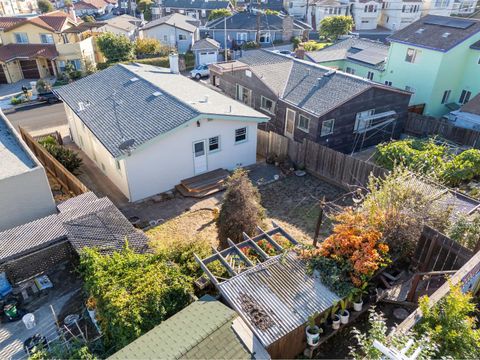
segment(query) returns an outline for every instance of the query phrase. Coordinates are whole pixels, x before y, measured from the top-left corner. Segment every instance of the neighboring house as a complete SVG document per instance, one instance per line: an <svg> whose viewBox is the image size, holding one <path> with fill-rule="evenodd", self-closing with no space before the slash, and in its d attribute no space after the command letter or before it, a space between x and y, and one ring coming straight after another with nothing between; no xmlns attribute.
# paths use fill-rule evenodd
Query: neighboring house
<svg viewBox="0 0 480 360"><path fill-rule="evenodd" d="M355 30L372 30L376 29L379 21L382 7L382 2L373 0L356 0L351 3L351 14L354 20L355 24Z"/></svg>
<svg viewBox="0 0 480 360"><path fill-rule="evenodd" d="M195 18L201 22L201 24L205 24L208 20L209 15L213 10L222 9L233 11L234 9L230 1L216 0L155 0L156 6L159 10L157 15L162 16L166 16L173 13L177 13Z"/></svg>
<svg viewBox="0 0 480 360"><path fill-rule="evenodd" d="M236 49L246 42L253 42L257 41L257 34L260 45L269 45L275 42L282 42L289 41L292 37L297 36L303 38L307 37L311 29L309 25L294 19L290 16L270 14L272 15L260 14L258 18L256 13L248 11L244 11L228 17L214 20L206 24L205 29L202 29L202 34L207 35L217 41L224 47L225 41L225 26L226 24L227 44L228 49ZM259 23L257 27L257 19L259 19Z"/></svg>
<svg viewBox="0 0 480 360"><path fill-rule="evenodd" d="M367 39L354 37L342 40L319 51L307 52L305 54L306 59L321 65L333 68L374 81L381 82L383 76L385 64L389 49L389 47L383 43Z"/></svg>
<svg viewBox="0 0 480 360"><path fill-rule="evenodd" d="M130 15L125 14L123 15L117 16L107 20L103 21L104 25L97 30L100 32L110 32L119 35L123 35L127 37L132 40L135 40L138 35L138 30L143 23L141 19L135 17Z"/></svg>
<svg viewBox="0 0 480 360"><path fill-rule="evenodd" d="M266 360L270 358L256 337L237 313L209 295L205 295L135 340L108 358L112 360L132 359L141 357L151 359L158 358L160 353L162 358L167 359L259 359Z"/></svg>
<svg viewBox="0 0 480 360"><path fill-rule="evenodd" d="M451 16L455 1L453 0L422 0L422 16L430 15L445 16Z"/></svg>
<svg viewBox="0 0 480 360"><path fill-rule="evenodd" d="M75 142L102 170L115 185L133 202L173 189L183 179L221 168L230 170L256 163L256 138L257 124L268 121L268 117L203 85L168 69L145 65L133 64L129 65L116 65L57 89L56 92L64 102L72 137ZM170 57L171 70L178 73L178 55Z"/></svg>
<svg viewBox="0 0 480 360"><path fill-rule="evenodd" d="M88 15L99 16L103 15L110 11L112 7L108 1L102 0L81 0L74 3L74 9L78 16L84 16Z"/></svg>
<svg viewBox="0 0 480 360"><path fill-rule="evenodd" d="M420 18L422 14L422 0L393 0L383 2L381 14L378 25L394 31L405 28L407 26Z"/></svg>
<svg viewBox="0 0 480 360"><path fill-rule="evenodd" d="M0 112L0 214L0 231L55 213L55 204L45 170L1 111ZM2 243L3 248L8 246Z"/></svg>
<svg viewBox="0 0 480 360"><path fill-rule="evenodd" d="M175 13L147 23L140 30L140 38L153 38L158 40L163 44L177 49L178 52L183 54L188 51L199 38L198 22L190 17Z"/></svg>
<svg viewBox="0 0 480 360"><path fill-rule="evenodd" d="M311 63L265 50L246 51L244 56L236 61L216 64L210 66L211 81L228 95L273 117L265 128L301 142L305 138L336 150L348 153L400 135L403 123L406 119L410 93Z"/></svg>
<svg viewBox="0 0 480 360"><path fill-rule="evenodd" d="M323 19L327 17L336 16L345 16L349 14L349 4L338 0L314 0L310 2L307 12L307 22L312 26L314 30L320 29L320 24Z"/></svg>
<svg viewBox="0 0 480 360"><path fill-rule="evenodd" d="M243 2L244 8L247 9L259 9L264 11L267 10L271 10L285 13L284 5L283 4L283 0L254 0L248 1L248 0ZM239 6L239 2L237 1L236 3L238 7Z"/></svg>
<svg viewBox="0 0 480 360"><path fill-rule="evenodd" d="M210 64L218 62L220 45L217 41L209 38L207 38L196 41L192 47L193 52L195 57L195 66L201 65Z"/></svg>
<svg viewBox="0 0 480 360"><path fill-rule="evenodd" d="M0 83L13 83L23 79L35 79L56 76L64 71L67 63L71 63L77 71L85 71L88 64L96 65L96 51L92 31L97 25L93 23L79 23L77 18L61 11L56 11L42 15L27 18L5 17L0 18L0 37L3 44L0 48Z"/></svg>
<svg viewBox="0 0 480 360"><path fill-rule="evenodd" d="M424 108L424 114L432 116L440 116L457 109L468 101L480 91L480 21L473 19L446 17L428 15L389 37L390 47L384 73L383 80L386 84L413 92L411 105L417 105Z"/></svg>
<svg viewBox="0 0 480 360"><path fill-rule="evenodd" d="M475 11L477 6L478 0L458 0L460 1L455 1L453 5L452 14L457 15L466 15L473 14Z"/></svg>
<svg viewBox="0 0 480 360"><path fill-rule="evenodd" d="M479 93L465 104L461 106L459 110L456 110L451 112L445 116L448 120L452 122L454 126L480 131L480 93Z"/></svg>
<svg viewBox="0 0 480 360"><path fill-rule="evenodd" d="M38 8L37 0L0 0L0 16L12 16L22 14L30 14L36 12Z"/></svg>

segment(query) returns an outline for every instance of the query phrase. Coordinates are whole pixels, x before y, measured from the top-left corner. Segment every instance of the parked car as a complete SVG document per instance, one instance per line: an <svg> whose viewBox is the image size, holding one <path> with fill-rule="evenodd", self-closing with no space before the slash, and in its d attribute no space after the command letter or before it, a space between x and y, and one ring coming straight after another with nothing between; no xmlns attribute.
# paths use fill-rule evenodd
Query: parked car
<svg viewBox="0 0 480 360"><path fill-rule="evenodd" d="M191 78L194 78L198 80L202 78L202 77L206 77L209 76L209 70L208 65L200 65L198 66L190 72Z"/></svg>
<svg viewBox="0 0 480 360"><path fill-rule="evenodd" d="M43 93L39 94L38 93L37 100L41 102L45 102L49 104L53 104L62 101L51 91Z"/></svg>

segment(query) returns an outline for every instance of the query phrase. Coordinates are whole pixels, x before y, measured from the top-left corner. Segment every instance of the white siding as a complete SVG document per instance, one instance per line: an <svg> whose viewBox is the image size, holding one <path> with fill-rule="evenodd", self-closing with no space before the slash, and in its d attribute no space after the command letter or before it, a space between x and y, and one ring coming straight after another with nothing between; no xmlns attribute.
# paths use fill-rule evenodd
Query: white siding
<svg viewBox="0 0 480 360"><path fill-rule="evenodd" d="M222 167L231 170L237 167L253 164L256 160L256 139L257 123L227 120L200 120L200 128L194 122L187 127L178 129L167 136L158 138L151 143L136 151L129 157L125 158L131 197L130 201L136 201L171 189L183 179L194 176L193 151L193 142L203 139L207 139L207 158L208 172ZM235 129L247 126L247 141L240 144L235 144ZM208 155L208 139L215 136L220 136L220 150Z"/></svg>
<svg viewBox="0 0 480 360"><path fill-rule="evenodd" d="M163 44L169 46L175 47L176 46L179 53L184 53L189 50L195 41L198 40L198 29L195 33L191 33L187 31L164 24L165 25L160 25L147 29L141 31L142 33L141 38L153 38L159 40ZM179 40L179 35L184 35L186 38L186 40Z"/></svg>

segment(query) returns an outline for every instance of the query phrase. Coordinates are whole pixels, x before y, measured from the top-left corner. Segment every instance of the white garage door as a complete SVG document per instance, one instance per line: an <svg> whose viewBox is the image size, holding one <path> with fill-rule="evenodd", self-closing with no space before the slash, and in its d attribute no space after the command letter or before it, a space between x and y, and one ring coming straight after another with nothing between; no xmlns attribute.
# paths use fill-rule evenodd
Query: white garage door
<svg viewBox="0 0 480 360"><path fill-rule="evenodd" d="M199 58L199 63L203 65L204 64L216 63L218 61L217 58L217 53L215 52L201 52Z"/></svg>

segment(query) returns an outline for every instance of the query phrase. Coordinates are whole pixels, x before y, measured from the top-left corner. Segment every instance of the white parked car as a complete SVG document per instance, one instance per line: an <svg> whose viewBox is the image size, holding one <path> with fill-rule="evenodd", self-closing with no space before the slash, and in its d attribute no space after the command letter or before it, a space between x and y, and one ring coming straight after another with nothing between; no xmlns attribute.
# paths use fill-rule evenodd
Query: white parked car
<svg viewBox="0 0 480 360"><path fill-rule="evenodd" d="M191 78L194 78L198 80L203 77L205 77L209 76L209 70L208 65L199 65L190 72Z"/></svg>

